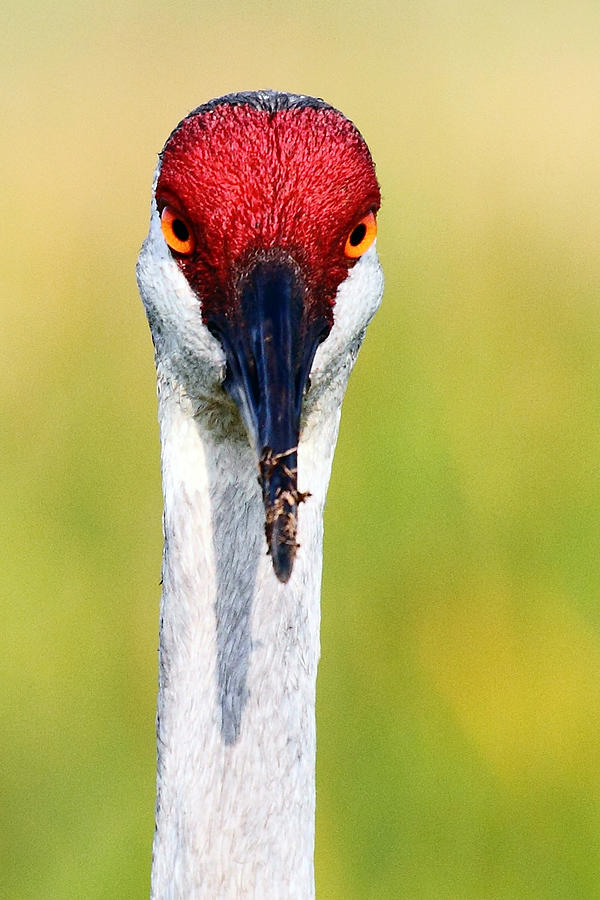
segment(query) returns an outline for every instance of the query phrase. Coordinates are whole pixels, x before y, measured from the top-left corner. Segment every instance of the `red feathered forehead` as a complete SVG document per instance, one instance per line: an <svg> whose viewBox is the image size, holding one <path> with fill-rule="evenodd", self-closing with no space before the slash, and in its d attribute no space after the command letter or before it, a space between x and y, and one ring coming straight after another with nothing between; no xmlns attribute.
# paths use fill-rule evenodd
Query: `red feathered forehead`
<svg viewBox="0 0 600 900"><path fill-rule="evenodd" d="M220 105L187 118L169 139L164 150L156 194L159 208L167 203L184 216L194 231L196 246L193 255L177 260L205 306L224 312L235 302L235 287L241 271L262 251L280 247L298 263L306 281L309 305L317 305L321 313L332 306L337 288L352 264L344 255L344 246L349 233L364 215L379 208L380 193L368 148L353 124L331 108L300 107L271 112L244 105Z"/></svg>

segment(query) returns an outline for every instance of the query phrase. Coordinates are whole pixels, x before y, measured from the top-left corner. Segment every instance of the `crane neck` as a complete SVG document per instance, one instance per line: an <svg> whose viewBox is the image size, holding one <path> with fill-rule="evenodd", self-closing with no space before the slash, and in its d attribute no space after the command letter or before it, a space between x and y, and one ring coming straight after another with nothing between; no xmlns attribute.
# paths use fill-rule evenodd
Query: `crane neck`
<svg viewBox="0 0 600 900"><path fill-rule="evenodd" d="M151 897L155 900L182 898L314 898L315 732L315 691L319 649L322 516L338 429L340 406L312 415L304 427L298 453L299 489L312 493L299 510L298 532L299 550L289 583L278 582L266 550L263 501L257 477L257 457L238 421L225 432L209 402L194 403L159 373L159 418L161 431L164 516L163 586L160 619L157 798Z"/></svg>

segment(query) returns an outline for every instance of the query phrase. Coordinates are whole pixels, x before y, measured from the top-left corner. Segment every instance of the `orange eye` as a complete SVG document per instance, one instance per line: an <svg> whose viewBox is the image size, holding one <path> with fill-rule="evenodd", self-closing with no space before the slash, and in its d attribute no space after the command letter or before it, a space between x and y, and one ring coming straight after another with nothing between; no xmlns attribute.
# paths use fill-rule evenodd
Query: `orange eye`
<svg viewBox="0 0 600 900"><path fill-rule="evenodd" d="M377 233L377 225L375 216L373 212L368 212L354 227L347 238L344 250L346 257L351 258L358 258L372 245Z"/></svg>
<svg viewBox="0 0 600 900"><path fill-rule="evenodd" d="M191 228L183 217L169 206L165 206L161 214L161 229L166 242L170 249L177 253L185 255L192 253L195 246L195 242Z"/></svg>

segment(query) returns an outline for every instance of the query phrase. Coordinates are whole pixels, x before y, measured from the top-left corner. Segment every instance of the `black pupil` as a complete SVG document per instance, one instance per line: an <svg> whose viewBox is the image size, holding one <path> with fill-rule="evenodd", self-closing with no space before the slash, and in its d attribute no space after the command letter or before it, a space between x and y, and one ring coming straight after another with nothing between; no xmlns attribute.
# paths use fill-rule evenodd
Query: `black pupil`
<svg viewBox="0 0 600 900"><path fill-rule="evenodd" d="M183 242L187 242L189 238L189 231L185 223L180 219L174 219L172 222L172 229L175 236L179 241Z"/></svg>
<svg viewBox="0 0 600 900"><path fill-rule="evenodd" d="M367 229L365 223L359 223L352 232L349 239L351 246L356 247L362 242L366 234Z"/></svg>

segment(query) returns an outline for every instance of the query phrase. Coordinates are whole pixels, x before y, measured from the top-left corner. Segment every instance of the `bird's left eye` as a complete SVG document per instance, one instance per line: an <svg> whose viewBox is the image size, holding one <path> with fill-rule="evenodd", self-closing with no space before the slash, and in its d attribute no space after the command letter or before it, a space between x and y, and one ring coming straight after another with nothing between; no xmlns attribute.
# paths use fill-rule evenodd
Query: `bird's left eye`
<svg viewBox="0 0 600 900"><path fill-rule="evenodd" d="M354 227L347 238L344 250L346 257L353 259L361 256L372 244L377 234L377 225L375 216L373 212L368 212Z"/></svg>
<svg viewBox="0 0 600 900"><path fill-rule="evenodd" d="M195 242L192 230L185 218L183 217L171 207L167 205L163 209L161 213L161 229L166 242L170 249L179 254L187 255L193 252L195 246Z"/></svg>

